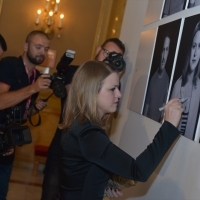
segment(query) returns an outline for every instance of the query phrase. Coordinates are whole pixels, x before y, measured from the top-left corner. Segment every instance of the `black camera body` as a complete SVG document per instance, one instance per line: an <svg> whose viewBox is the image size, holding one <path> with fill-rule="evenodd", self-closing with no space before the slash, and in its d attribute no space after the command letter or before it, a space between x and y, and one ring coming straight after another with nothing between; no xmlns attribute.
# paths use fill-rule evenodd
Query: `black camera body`
<svg viewBox="0 0 200 200"><path fill-rule="evenodd" d="M21 146L25 144L30 144L32 141L32 139L29 127L27 126L12 125L9 127L7 127L7 131L2 134L0 134L0 154L5 152L12 147L17 146Z"/></svg>
<svg viewBox="0 0 200 200"><path fill-rule="evenodd" d="M64 81L64 75L63 75L58 72L56 73L52 73L54 74L50 75L51 84L50 87L53 91L54 95L60 98L62 98L66 96L66 91Z"/></svg>
<svg viewBox="0 0 200 200"><path fill-rule="evenodd" d="M124 57L120 54L121 53L111 52L108 57L103 61L105 61L109 62L118 72L120 72L124 70L126 66L126 64L123 58Z"/></svg>
<svg viewBox="0 0 200 200"><path fill-rule="evenodd" d="M0 126L0 154L1 154L7 151L10 147L17 146L21 146L25 144L30 144L32 141L32 139L29 127L27 126L23 126L21 125L27 121L22 119L21 111L21 107L19 106L15 106L8 109L2 110L1 113L4 117L5 116L1 121Z"/></svg>
<svg viewBox="0 0 200 200"><path fill-rule="evenodd" d="M57 71L57 72L50 75L51 84L50 87L53 91L53 92L57 97L62 98L66 96L65 79L65 77L66 71L69 65L73 60L75 56L75 51L69 50L67 50L63 55L60 60L56 67Z"/></svg>

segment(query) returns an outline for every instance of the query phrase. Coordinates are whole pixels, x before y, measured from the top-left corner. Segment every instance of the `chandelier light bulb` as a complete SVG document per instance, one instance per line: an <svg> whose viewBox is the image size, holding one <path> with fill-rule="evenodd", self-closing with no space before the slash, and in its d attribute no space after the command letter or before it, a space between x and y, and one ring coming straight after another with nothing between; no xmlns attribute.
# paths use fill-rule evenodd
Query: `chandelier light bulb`
<svg viewBox="0 0 200 200"><path fill-rule="evenodd" d="M41 11L40 8L38 11L37 9L37 17L35 23L37 26L39 23Z"/></svg>
<svg viewBox="0 0 200 200"><path fill-rule="evenodd" d="M39 10L41 9L37 10L38 15L42 14L41 13L41 10Z"/></svg>
<svg viewBox="0 0 200 200"><path fill-rule="evenodd" d="M53 11L50 11L49 14L50 17L53 16Z"/></svg>
<svg viewBox="0 0 200 200"><path fill-rule="evenodd" d="M58 28L61 29L62 27L62 21L64 17L64 14L60 14L60 18Z"/></svg>

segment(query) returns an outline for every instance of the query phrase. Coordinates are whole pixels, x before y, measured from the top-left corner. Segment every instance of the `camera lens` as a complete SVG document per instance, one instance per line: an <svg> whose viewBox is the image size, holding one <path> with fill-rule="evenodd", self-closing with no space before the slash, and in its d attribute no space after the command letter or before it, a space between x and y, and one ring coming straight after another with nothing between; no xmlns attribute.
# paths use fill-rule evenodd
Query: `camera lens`
<svg viewBox="0 0 200 200"><path fill-rule="evenodd" d="M57 98L62 98L66 96L66 89L62 82L60 81L54 81L52 85L51 86L52 89L55 96L59 97Z"/></svg>
<svg viewBox="0 0 200 200"><path fill-rule="evenodd" d="M118 71L123 71L125 67L125 63L121 60L114 60L113 63L111 63L116 69Z"/></svg>
<svg viewBox="0 0 200 200"><path fill-rule="evenodd" d="M103 61L107 61L108 62L119 72L124 70L126 66L126 64L124 60L122 55L120 54L121 53L111 52L108 57Z"/></svg>

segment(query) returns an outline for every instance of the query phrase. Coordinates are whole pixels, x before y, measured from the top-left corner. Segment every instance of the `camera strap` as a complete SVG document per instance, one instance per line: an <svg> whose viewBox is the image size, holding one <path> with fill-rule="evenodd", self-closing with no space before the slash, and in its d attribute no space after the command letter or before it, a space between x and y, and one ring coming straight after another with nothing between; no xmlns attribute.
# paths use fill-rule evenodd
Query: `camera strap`
<svg viewBox="0 0 200 200"><path fill-rule="evenodd" d="M25 110L23 117L24 119L28 118L28 114L31 102L32 96L29 96L27 99L26 103ZM36 71L34 68L33 73L33 77L31 85L35 82L36 78ZM26 71L27 75L28 75L27 69ZM30 82L30 76L29 78L29 84Z"/></svg>
<svg viewBox="0 0 200 200"><path fill-rule="evenodd" d="M28 116L29 110L31 114L34 106L34 102L36 101L38 95L34 94L30 96L29 96L26 102L25 112L23 116L23 119L28 119L29 121L32 126L39 126L41 123L41 117L38 110L34 109L37 111L39 117L38 121L35 125L33 124L31 119L31 115L29 115ZM21 75L23 72L22 65L20 65L19 60L18 58L14 57L9 57L9 60L13 62L15 67L15 75L20 86L20 87L24 87L23 86L21 79ZM36 81L37 77L37 72L35 68L33 71L33 78L31 84L32 84ZM25 69L28 76L27 70L26 67ZM29 85L31 81L29 77Z"/></svg>
<svg viewBox="0 0 200 200"><path fill-rule="evenodd" d="M35 105L34 103L33 105L30 109L30 114L28 118L31 125L35 127L40 125L41 123L41 117L39 111ZM36 124L33 124L31 116L32 111L33 113L33 109L34 107L34 111L35 109L38 114L38 120Z"/></svg>
<svg viewBox="0 0 200 200"><path fill-rule="evenodd" d="M40 125L41 123L41 117L39 111L35 105L35 102L37 97L33 98L31 97L33 96L29 96L28 100L27 98L26 107L26 112L25 110L28 119L31 125L35 127ZM37 112L38 116L38 120L36 124L33 124L32 119L32 115L31 115L33 111L33 109ZM33 74L34 72L34 77L31 84L33 84L35 82L36 78L36 69L34 69ZM31 99L33 103L30 107L31 102ZM27 114L30 113L29 115Z"/></svg>
<svg viewBox="0 0 200 200"><path fill-rule="evenodd" d="M35 125L33 124L31 118L31 114L29 117L29 122L30 122L32 126L39 126L41 123L41 117L39 113L40 110L37 108L35 104L34 103L30 110L30 113L32 113L34 107L35 112L36 110L38 114L38 121ZM46 99L42 99L42 101L47 102L48 100L54 93L50 94Z"/></svg>

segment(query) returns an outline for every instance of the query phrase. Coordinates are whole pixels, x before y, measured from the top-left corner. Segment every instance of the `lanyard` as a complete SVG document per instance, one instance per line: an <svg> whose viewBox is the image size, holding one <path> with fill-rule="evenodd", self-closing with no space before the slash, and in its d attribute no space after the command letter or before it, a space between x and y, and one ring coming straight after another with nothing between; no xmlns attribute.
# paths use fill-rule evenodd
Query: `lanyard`
<svg viewBox="0 0 200 200"><path fill-rule="evenodd" d="M29 96L27 99L26 103L25 110L23 117L23 119L27 119L29 107L30 107L31 99L32 96ZM35 82L36 78L36 71L34 67L33 72L33 79L31 84L33 84ZM29 79L29 84L30 82L30 77L28 77ZM27 75L28 75L27 69L26 71Z"/></svg>

